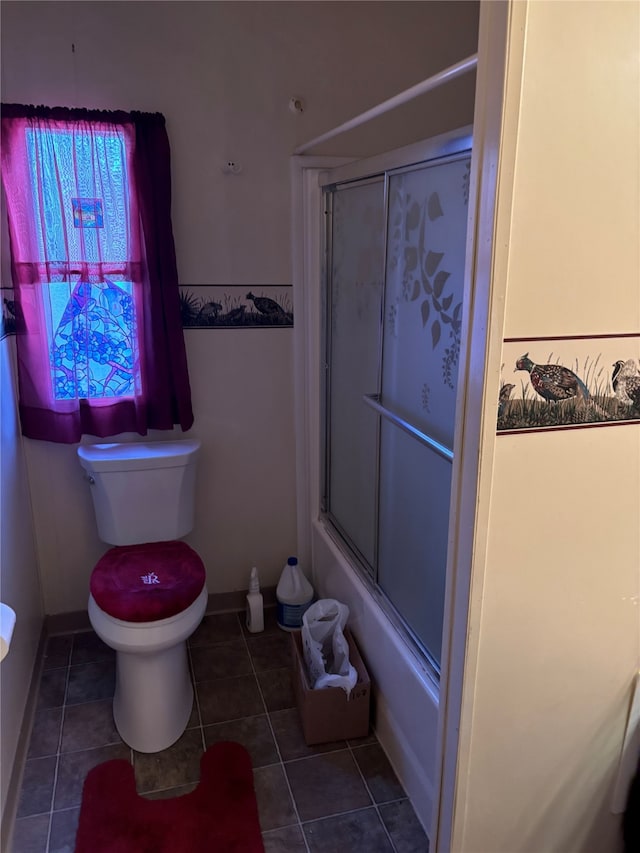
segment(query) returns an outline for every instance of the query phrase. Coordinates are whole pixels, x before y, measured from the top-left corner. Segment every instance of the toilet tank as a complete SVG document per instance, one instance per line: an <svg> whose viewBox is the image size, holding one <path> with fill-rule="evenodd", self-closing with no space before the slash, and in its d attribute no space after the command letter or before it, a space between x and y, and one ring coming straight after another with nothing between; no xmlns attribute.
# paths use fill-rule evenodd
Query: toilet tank
<svg viewBox="0 0 640 853"><path fill-rule="evenodd" d="M186 535L193 527L194 513L196 457L201 443L195 439L165 442L141 442L80 445L77 452L89 482L100 539L112 545L122 545L178 539Z"/></svg>

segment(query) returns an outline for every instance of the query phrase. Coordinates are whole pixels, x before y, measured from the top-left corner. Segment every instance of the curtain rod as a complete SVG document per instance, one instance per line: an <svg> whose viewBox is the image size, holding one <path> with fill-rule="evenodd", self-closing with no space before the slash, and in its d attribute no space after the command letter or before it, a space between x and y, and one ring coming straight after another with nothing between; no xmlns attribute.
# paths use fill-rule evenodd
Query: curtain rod
<svg viewBox="0 0 640 853"><path fill-rule="evenodd" d="M476 53L443 70L368 110L352 119L297 147L293 153L298 155L333 137L358 126L373 118L378 116L421 95L473 70L477 66L478 54Z"/></svg>

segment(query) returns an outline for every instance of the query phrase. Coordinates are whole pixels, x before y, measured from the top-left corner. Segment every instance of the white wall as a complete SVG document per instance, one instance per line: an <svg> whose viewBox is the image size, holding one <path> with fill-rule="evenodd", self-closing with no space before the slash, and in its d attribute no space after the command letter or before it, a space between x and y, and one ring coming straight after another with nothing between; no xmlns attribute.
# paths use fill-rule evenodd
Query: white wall
<svg viewBox="0 0 640 853"><path fill-rule="evenodd" d="M609 812L639 652L640 520L640 430L637 425L495 436L495 417L500 360L488 365L485 430L480 472L480 494L485 496L486 531L477 529L459 754L453 850L469 853L599 853L620 850L620 817ZM502 144L493 289L493 333L509 337L616 334L640 331L640 88L638 55L640 6L625 2L532 2L513 4L515 20L508 47L511 72L524 58L522 78L510 78Z"/></svg>
<svg viewBox="0 0 640 853"><path fill-rule="evenodd" d="M17 419L15 377L15 341L12 336L0 340L0 599L15 611L17 618L9 653L0 664L0 814L5 815L10 780L20 734L43 621L43 609L36 557L36 553L23 447Z"/></svg>
<svg viewBox="0 0 640 853"><path fill-rule="evenodd" d="M2 101L161 111L165 114L172 148L173 222L181 284L241 285L290 284L289 158L293 148L477 50L477 3L325 2L135 2L2 2ZM250 565L259 565L262 584L275 584L286 556L296 550L296 512L291 329L187 330L185 334L196 416L193 431L203 442L196 529L188 541L200 551L207 566L210 593L246 589ZM28 441L27 454L47 614L85 609L89 571L102 551L73 448ZM350 155L376 153L472 121L473 81L470 76L423 100L321 149ZM241 176L223 176L220 166L230 158L243 164ZM287 110L291 95L303 97L306 109L300 116Z"/></svg>

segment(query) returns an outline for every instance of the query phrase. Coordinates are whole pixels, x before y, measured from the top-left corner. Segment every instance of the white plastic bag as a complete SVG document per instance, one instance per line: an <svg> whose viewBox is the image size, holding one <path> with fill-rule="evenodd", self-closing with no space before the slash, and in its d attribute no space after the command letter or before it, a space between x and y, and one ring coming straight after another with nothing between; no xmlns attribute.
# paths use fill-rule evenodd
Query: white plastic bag
<svg viewBox="0 0 640 853"><path fill-rule="evenodd" d="M349 610L346 605L332 599L320 599L308 608L302 618L302 636L303 652L309 675L310 683L313 689L321 689L327 687L342 687L348 695L357 682L357 672L349 661L349 647L343 632L349 615Z"/></svg>

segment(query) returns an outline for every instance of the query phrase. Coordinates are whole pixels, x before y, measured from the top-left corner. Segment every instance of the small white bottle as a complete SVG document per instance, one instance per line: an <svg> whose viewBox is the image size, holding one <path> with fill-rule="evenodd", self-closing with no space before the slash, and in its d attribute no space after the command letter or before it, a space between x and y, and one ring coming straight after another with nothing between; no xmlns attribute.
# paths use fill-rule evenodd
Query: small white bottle
<svg viewBox="0 0 640 853"><path fill-rule="evenodd" d="M264 630L264 620L263 597L260 591L257 567L253 566L251 570L249 589L246 599L246 625L249 632L254 633L260 632Z"/></svg>

